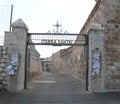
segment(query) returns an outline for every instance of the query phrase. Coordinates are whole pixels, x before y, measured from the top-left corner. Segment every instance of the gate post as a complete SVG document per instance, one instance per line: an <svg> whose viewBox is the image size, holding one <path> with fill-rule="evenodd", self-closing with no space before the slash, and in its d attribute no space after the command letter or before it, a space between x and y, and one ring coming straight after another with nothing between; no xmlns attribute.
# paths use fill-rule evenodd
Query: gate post
<svg viewBox="0 0 120 104"><path fill-rule="evenodd" d="M11 57L11 53L16 52L19 54L19 65L16 70L13 71L15 71L14 74L15 75L9 75L8 82L8 91L15 92L19 91L24 88L25 70L24 72L25 66L25 56L26 56L25 52L26 48L25 49L26 45L26 38L28 30L28 28L25 23L24 23L22 19L19 19L12 24L12 29L11 33L9 30L9 32L5 32L5 40L4 44L7 48L8 46L8 51L9 57ZM10 59L9 65L11 65L11 61Z"/></svg>
<svg viewBox="0 0 120 104"><path fill-rule="evenodd" d="M103 91L104 87L104 66L105 62L104 57L101 56L104 56L104 27L100 26L102 25L97 23L93 23L90 25L89 34L89 68L88 77L89 81L88 79L89 84L88 88L90 92L96 92Z"/></svg>

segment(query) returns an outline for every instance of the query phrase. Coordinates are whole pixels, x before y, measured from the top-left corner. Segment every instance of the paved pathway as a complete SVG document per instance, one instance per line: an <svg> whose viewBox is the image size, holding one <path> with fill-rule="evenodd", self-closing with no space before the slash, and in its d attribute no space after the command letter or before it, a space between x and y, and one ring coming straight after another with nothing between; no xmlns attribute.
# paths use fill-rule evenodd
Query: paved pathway
<svg viewBox="0 0 120 104"><path fill-rule="evenodd" d="M92 94L84 92L84 88L83 86L84 84L79 80L73 78L67 75L62 74L56 75L54 74L44 73L39 79L35 80L31 83L29 83L29 85L28 90L22 92L16 93L7 93L9 92L0 93L0 104L120 104L120 93L106 93Z"/></svg>

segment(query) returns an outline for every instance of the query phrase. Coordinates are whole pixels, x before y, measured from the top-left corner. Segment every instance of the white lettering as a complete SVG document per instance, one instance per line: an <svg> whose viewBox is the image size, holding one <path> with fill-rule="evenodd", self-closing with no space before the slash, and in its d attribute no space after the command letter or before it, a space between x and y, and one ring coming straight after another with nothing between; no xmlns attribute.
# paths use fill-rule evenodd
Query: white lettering
<svg viewBox="0 0 120 104"><path fill-rule="evenodd" d="M49 43L47 44L51 43L49 44L53 43L60 44L58 43L63 44L72 44L74 42L71 40L51 40L43 39L42 38L41 43Z"/></svg>

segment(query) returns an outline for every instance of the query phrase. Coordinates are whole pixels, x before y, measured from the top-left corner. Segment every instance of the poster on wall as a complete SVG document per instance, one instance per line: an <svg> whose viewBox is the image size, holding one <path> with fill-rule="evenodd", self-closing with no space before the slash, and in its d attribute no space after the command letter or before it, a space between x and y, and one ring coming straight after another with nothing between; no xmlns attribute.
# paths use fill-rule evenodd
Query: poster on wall
<svg viewBox="0 0 120 104"><path fill-rule="evenodd" d="M18 52L14 51L12 53L11 51L10 58L10 62L8 66L6 67L6 71L8 75L15 75L15 74L18 69L19 60L19 56Z"/></svg>
<svg viewBox="0 0 120 104"><path fill-rule="evenodd" d="M100 70L101 63L100 60L100 52L99 48L97 48L93 51L92 58L92 75L94 76L99 74Z"/></svg>
<svg viewBox="0 0 120 104"><path fill-rule="evenodd" d="M13 68L12 65L10 65L6 67L6 71L8 75L14 75L15 73Z"/></svg>

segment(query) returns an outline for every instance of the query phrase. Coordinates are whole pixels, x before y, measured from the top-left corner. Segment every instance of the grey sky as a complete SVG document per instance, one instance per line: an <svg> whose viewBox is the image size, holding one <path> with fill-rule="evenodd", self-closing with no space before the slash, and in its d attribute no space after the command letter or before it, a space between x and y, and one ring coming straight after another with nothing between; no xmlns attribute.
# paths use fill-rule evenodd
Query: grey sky
<svg viewBox="0 0 120 104"><path fill-rule="evenodd" d="M0 17L1 21L0 19L1 25L6 25L1 29L0 27L0 32L2 32L8 30L9 26L9 19L10 5L12 4L14 5L13 16L13 21L15 21L20 18L24 19L23 20L29 28L29 32L48 32L49 29L51 31L56 28L52 26L57 23L55 22L58 21L62 25L61 29L70 33L79 33L87 18L93 8L95 4L95 0L0 0L0 5L8 5L6 10L0 7L0 15L3 13L1 12L5 10L7 11L6 14L2 15L3 17ZM38 49L39 51L42 50L46 51L47 48L43 49ZM52 48L51 50L57 50ZM7 17L4 18L4 15L5 16ZM43 53L41 52L40 52L41 54ZM48 57L50 55L49 53ZM42 55L43 57L45 56L43 55Z"/></svg>

